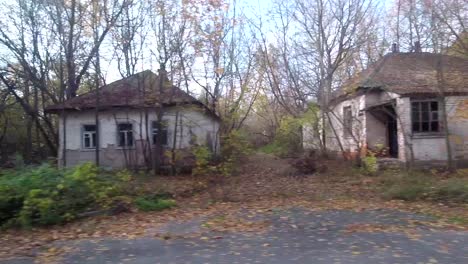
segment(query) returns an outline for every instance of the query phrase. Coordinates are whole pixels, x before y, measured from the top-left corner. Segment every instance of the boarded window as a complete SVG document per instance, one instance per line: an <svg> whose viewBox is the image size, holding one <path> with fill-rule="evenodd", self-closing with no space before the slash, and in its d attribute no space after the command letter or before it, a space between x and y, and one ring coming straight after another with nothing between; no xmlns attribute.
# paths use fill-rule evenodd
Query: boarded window
<svg viewBox="0 0 468 264"><path fill-rule="evenodd" d="M415 101L411 103L412 109L412 130L414 133L435 132L440 132L439 111L439 105L438 101Z"/></svg>
<svg viewBox="0 0 468 264"><path fill-rule="evenodd" d="M133 127L131 123L120 123L122 124L118 124L118 146L123 147L129 147L133 146L134 142L133 133Z"/></svg>
<svg viewBox="0 0 468 264"><path fill-rule="evenodd" d="M158 140L160 140L162 146L166 146L168 142L168 135L167 122L161 122L153 121L152 124L152 140L153 144L156 144Z"/></svg>
<svg viewBox="0 0 468 264"><path fill-rule="evenodd" d="M83 148L87 149L91 149L96 147L96 125L84 125L82 131L82 142Z"/></svg>
<svg viewBox="0 0 468 264"><path fill-rule="evenodd" d="M343 127L344 131L343 132L345 137L348 137L352 135L353 124L352 124L353 122L352 117L353 119L351 106L347 106L343 108Z"/></svg>

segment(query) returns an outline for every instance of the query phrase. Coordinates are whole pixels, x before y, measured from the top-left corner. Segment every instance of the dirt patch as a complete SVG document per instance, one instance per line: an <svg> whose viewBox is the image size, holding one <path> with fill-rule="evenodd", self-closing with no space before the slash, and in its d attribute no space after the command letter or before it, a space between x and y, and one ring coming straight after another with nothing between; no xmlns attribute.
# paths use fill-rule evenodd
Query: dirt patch
<svg viewBox="0 0 468 264"><path fill-rule="evenodd" d="M224 201L237 202L253 201L269 197L284 198L298 197L302 199L311 200L315 200L344 197L349 197L366 199L371 196L375 196L375 192L369 187L369 183L375 180L371 177L364 177L360 175L353 175L349 170L344 172L335 168L343 168L343 161L327 160L320 161L320 165L329 168L325 173L305 174L297 175L297 169L293 166L295 159L283 159L267 154L258 153L251 156L240 164L242 164L238 169L236 174L222 179L219 184L212 187L211 192L216 194L211 196L209 192L200 194L198 198L208 203L215 199Z"/></svg>

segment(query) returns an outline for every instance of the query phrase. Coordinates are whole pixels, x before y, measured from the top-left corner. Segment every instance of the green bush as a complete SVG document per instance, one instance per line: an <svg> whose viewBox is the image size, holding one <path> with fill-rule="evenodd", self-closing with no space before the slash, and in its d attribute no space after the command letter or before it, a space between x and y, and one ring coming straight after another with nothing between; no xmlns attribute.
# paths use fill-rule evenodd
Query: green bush
<svg viewBox="0 0 468 264"><path fill-rule="evenodd" d="M26 167L22 169L5 171L0 179L0 226L7 226L17 225L25 227L36 225L46 225L62 223L71 220L86 210L109 207L122 192L122 184L129 180L129 174L125 172L114 173L100 170L90 162L70 169L59 169L46 165L35 167Z"/></svg>
<svg viewBox="0 0 468 264"><path fill-rule="evenodd" d="M283 157L296 154L301 153L302 149L302 121L300 118L286 117L280 121L280 125L276 132L275 138L271 150L275 152L273 154L278 156Z"/></svg>
<svg viewBox="0 0 468 264"><path fill-rule="evenodd" d="M159 196L149 196L137 197L135 200L135 205L137 206L139 210L146 211L161 211L167 209L169 209L176 206L176 201L171 199L164 198L158 195Z"/></svg>
<svg viewBox="0 0 468 264"><path fill-rule="evenodd" d="M303 127L317 127L319 122L318 115L318 106L312 103L308 107L307 111L300 116L296 117L289 115L282 116L279 122L279 125L275 132L274 140L269 144L260 148L259 151L269 154L273 154L280 157L295 156L300 156L303 150Z"/></svg>
<svg viewBox="0 0 468 264"><path fill-rule="evenodd" d="M235 172L236 165L245 157L250 154L252 150L246 135L242 131L238 130L233 130L227 135L223 137L221 153L222 158L221 162L218 166L218 169L221 174L226 176L231 174Z"/></svg>
<svg viewBox="0 0 468 264"><path fill-rule="evenodd" d="M363 167L362 167L365 174L372 175L376 174L378 170L378 164L377 159L374 153L370 152L368 152L370 153L366 156L362 158L362 163Z"/></svg>
<svg viewBox="0 0 468 264"><path fill-rule="evenodd" d="M258 151L268 154L271 154L281 156L282 153L284 153L284 151L282 147L276 142L275 142L268 144L259 148Z"/></svg>
<svg viewBox="0 0 468 264"><path fill-rule="evenodd" d="M197 146L193 147L192 152L195 157L195 167L192 172L195 175L202 175L206 174L211 170L210 161L212 160L213 156L211 151L205 146Z"/></svg>
<svg viewBox="0 0 468 264"><path fill-rule="evenodd" d="M237 130L234 130L227 135L222 137L221 157L215 157L211 151L205 146L197 146L192 148L192 153L195 155L196 165L193 171L193 175L229 175L233 173L237 163L251 152L251 148L245 135L241 132Z"/></svg>

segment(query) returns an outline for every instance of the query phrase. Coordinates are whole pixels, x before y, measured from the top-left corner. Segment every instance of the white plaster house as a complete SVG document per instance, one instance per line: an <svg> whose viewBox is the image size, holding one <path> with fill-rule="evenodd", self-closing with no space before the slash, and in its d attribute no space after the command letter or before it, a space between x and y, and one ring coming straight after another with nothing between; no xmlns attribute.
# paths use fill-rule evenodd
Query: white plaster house
<svg viewBox="0 0 468 264"><path fill-rule="evenodd" d="M368 149L404 163L414 161L415 166L438 165L446 164L449 149L457 166L468 167L468 60L463 58L422 52L404 53L394 52L386 55L373 65L356 76L334 95L329 108L329 117L326 122L326 133L325 140L327 149L340 153L349 158L358 155L364 155ZM309 127L304 130L304 148L318 148L317 134ZM447 117L445 127L444 111ZM448 145L446 138L448 132Z"/></svg>
<svg viewBox="0 0 468 264"><path fill-rule="evenodd" d="M161 141L163 165L168 163L167 151L177 150L179 159L182 152L188 154L193 145L206 145L216 154L219 150L219 134L220 118L197 99L170 83L164 71L158 75L150 71L145 71L100 87L99 92L99 105L96 91L83 94L57 105L47 107L45 112L59 114L59 163L63 166L73 166L87 161L94 162L96 158L96 145L99 144L99 162L101 166L116 168L127 167L142 167L151 162L157 140ZM96 132L96 107L98 103L98 127L99 133ZM163 76L162 81L158 76Z"/></svg>

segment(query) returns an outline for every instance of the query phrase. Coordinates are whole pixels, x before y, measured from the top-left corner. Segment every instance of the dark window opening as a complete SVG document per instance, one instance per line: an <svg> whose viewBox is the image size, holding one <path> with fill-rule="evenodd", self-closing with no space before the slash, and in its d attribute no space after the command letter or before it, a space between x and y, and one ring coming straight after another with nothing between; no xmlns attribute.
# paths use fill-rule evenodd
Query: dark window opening
<svg viewBox="0 0 468 264"><path fill-rule="evenodd" d="M347 137L351 136L352 132L352 111L351 106L347 106L343 108L343 122L344 136Z"/></svg>
<svg viewBox="0 0 468 264"><path fill-rule="evenodd" d="M83 144L83 148L90 149L95 148L96 146L96 125L84 125L83 128L82 136Z"/></svg>
<svg viewBox="0 0 468 264"><path fill-rule="evenodd" d="M167 122L161 122L153 121L152 124L152 139L153 144L156 144L159 138L160 141L161 139L161 144L162 146L166 146L168 141L168 135Z"/></svg>
<svg viewBox="0 0 468 264"><path fill-rule="evenodd" d="M128 123L121 123L123 124L118 124L118 146L123 147L129 147L133 146L134 141L133 136L133 128L132 124Z"/></svg>
<svg viewBox="0 0 468 264"><path fill-rule="evenodd" d="M440 132L439 107L438 101L416 101L411 103L412 117L412 131L415 133L436 132Z"/></svg>

